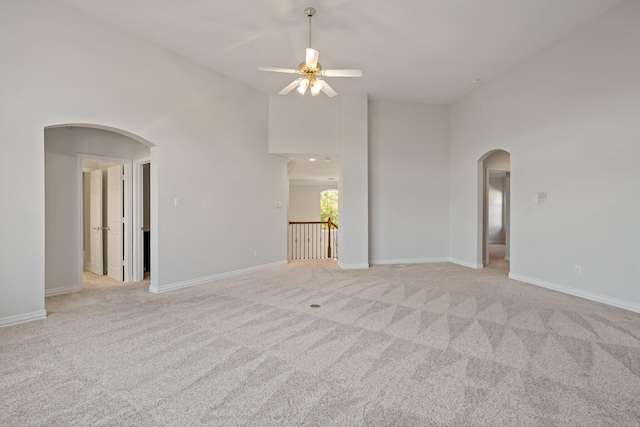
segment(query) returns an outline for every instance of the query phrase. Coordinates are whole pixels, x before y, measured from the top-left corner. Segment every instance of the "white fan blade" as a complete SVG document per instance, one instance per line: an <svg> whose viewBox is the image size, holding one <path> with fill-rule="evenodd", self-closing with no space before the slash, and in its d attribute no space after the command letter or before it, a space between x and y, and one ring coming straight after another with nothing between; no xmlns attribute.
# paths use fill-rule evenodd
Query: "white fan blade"
<svg viewBox="0 0 640 427"><path fill-rule="evenodd" d="M329 98L334 97L338 94L337 93L326 81L323 81L322 89L321 89Z"/></svg>
<svg viewBox="0 0 640 427"><path fill-rule="evenodd" d="M336 70L325 70L321 73L327 77L362 77L362 71L358 69L338 69Z"/></svg>
<svg viewBox="0 0 640 427"><path fill-rule="evenodd" d="M307 48L306 51L306 66L312 68L316 68L318 63L319 51L316 50L311 48Z"/></svg>
<svg viewBox="0 0 640 427"><path fill-rule="evenodd" d="M260 66L259 65L258 70L265 71L276 72L294 74L299 72L298 70L294 69L289 69L273 67Z"/></svg>
<svg viewBox="0 0 640 427"><path fill-rule="evenodd" d="M303 78L298 78L291 83L279 92L280 95L285 95L292 91L293 89L297 87L302 79Z"/></svg>

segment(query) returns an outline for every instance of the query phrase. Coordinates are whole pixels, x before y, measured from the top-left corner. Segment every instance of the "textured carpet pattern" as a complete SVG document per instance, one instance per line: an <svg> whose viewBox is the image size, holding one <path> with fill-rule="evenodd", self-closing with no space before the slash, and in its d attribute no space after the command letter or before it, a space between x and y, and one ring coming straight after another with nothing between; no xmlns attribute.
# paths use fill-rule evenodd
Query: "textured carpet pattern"
<svg viewBox="0 0 640 427"><path fill-rule="evenodd" d="M146 284L94 289L47 299L48 319L0 330L0 426L50 425L188 426L209 425L411 426L444 425L640 425L640 315L505 279L504 263L480 272L449 264L378 266L366 271L342 271L331 262L296 262L276 269L159 295L148 294Z"/></svg>

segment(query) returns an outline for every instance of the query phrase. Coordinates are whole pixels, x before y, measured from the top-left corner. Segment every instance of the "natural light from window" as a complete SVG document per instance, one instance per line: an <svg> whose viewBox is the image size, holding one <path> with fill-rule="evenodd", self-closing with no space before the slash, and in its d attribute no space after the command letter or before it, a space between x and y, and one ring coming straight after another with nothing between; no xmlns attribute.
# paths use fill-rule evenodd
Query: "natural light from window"
<svg viewBox="0 0 640 427"><path fill-rule="evenodd" d="M334 189L329 189L320 193L320 210L321 214L320 219L321 222L326 222L330 218L332 222L337 225L338 223L338 190ZM326 229L326 225L323 224L323 229Z"/></svg>

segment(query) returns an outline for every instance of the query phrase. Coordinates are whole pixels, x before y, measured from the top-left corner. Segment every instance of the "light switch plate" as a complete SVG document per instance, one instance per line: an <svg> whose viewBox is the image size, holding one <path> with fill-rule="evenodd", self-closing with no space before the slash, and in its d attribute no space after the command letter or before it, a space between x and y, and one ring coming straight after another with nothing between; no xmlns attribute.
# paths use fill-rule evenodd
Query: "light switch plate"
<svg viewBox="0 0 640 427"><path fill-rule="evenodd" d="M538 191L537 196L537 204L542 205L546 205L547 203L547 192L546 190L544 191Z"/></svg>

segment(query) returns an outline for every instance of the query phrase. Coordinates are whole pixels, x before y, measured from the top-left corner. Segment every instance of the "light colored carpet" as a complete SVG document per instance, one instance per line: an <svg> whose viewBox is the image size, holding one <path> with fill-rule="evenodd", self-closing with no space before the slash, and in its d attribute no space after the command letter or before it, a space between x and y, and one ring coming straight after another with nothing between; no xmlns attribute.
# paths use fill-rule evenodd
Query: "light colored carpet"
<svg viewBox="0 0 640 427"><path fill-rule="evenodd" d="M124 282L113 279L106 275L99 275L95 274L87 270L83 270L83 289L93 289L103 287L115 287L127 285L131 285L131 282Z"/></svg>
<svg viewBox="0 0 640 427"><path fill-rule="evenodd" d="M47 320L0 329L0 426L46 425L181 426L215 425L304 426L555 425L567 426L640 425L640 315L509 280L504 275L509 263L492 260L492 268L478 271L449 264L377 266L365 271L341 271L332 261L296 262L276 269L158 295L148 293L146 284L92 289L46 299Z"/></svg>
<svg viewBox="0 0 640 427"><path fill-rule="evenodd" d="M89 289L113 287L129 286L133 282L126 282L120 281L113 279L106 275L99 275L95 274L88 270L83 270L83 289ZM150 276L150 272L144 272L144 281L147 282L146 285L149 286Z"/></svg>

